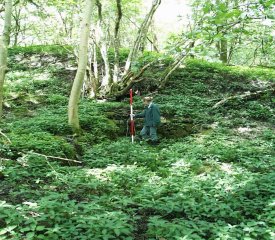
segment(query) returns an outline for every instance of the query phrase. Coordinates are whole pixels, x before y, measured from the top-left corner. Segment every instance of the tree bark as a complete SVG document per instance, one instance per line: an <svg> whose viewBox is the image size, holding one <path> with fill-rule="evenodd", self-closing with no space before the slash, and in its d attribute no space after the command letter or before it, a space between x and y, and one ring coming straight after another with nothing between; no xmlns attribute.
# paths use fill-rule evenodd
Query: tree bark
<svg viewBox="0 0 275 240"><path fill-rule="evenodd" d="M80 35L79 52L79 59L77 71L73 84L70 96L68 108L68 123L72 128L73 132L77 134L80 133L80 128L78 112L78 104L81 92L81 89L83 85L88 59L88 46L90 29L92 14L92 0L86 0L86 9L83 13L83 17Z"/></svg>
<svg viewBox="0 0 275 240"><path fill-rule="evenodd" d="M7 49L10 42L11 23L12 13L12 0L6 0L5 3L5 9L4 24L4 28L3 33L0 37L0 119L1 121L3 110L3 89L5 77L5 73L7 68L7 54L8 56Z"/></svg>

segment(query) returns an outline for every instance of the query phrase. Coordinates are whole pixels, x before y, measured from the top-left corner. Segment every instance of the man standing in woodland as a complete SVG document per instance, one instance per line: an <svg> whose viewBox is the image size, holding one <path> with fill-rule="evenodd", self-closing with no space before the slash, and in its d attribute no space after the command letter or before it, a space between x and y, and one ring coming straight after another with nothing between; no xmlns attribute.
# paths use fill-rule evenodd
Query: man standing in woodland
<svg viewBox="0 0 275 240"><path fill-rule="evenodd" d="M144 125L142 130L141 130L140 134L143 140L148 141L153 145L158 145L157 128L161 122L160 119L160 112L159 107L155 104L153 102L153 97L144 97L143 100L144 106L145 108L143 112L138 114L134 115L134 118L144 118Z"/></svg>

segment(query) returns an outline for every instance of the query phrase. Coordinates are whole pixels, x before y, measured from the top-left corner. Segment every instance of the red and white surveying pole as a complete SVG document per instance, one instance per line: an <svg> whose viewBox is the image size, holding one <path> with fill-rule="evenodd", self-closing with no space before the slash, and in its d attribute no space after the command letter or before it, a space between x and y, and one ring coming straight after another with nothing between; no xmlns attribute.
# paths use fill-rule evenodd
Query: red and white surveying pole
<svg viewBox="0 0 275 240"><path fill-rule="evenodd" d="M134 126L133 111L133 104L132 106L133 100L133 92L131 88L130 90L130 131L132 142L133 144L134 142Z"/></svg>

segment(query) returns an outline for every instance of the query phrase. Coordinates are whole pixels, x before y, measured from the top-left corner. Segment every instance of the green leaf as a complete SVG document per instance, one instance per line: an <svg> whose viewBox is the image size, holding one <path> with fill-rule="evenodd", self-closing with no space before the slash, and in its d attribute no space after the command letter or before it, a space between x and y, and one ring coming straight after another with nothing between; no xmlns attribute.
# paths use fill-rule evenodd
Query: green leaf
<svg viewBox="0 0 275 240"><path fill-rule="evenodd" d="M10 226L8 227L7 227L3 229L0 231L0 235L3 235L9 232L10 232L18 226Z"/></svg>
<svg viewBox="0 0 275 240"><path fill-rule="evenodd" d="M26 235L27 239L33 239L33 238L35 234L34 232L30 232Z"/></svg>
<svg viewBox="0 0 275 240"><path fill-rule="evenodd" d="M37 226L36 229L38 231L44 230L46 228L43 226Z"/></svg>
<svg viewBox="0 0 275 240"><path fill-rule="evenodd" d="M120 229L114 229L114 231L117 237L118 236L120 235Z"/></svg>

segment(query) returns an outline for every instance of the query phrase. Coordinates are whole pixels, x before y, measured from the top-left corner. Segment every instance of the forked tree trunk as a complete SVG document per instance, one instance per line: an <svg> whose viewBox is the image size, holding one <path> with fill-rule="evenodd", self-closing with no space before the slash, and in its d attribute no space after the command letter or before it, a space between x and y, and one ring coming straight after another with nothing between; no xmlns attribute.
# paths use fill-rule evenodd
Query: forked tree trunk
<svg viewBox="0 0 275 240"><path fill-rule="evenodd" d="M12 0L6 0L5 3L5 9L4 24L4 28L3 33L0 37L0 119L1 121L3 110L3 89L5 77L5 73L7 68L7 50L10 40L11 25L12 9Z"/></svg>
<svg viewBox="0 0 275 240"><path fill-rule="evenodd" d="M129 88L132 84L137 82L139 77L148 69L151 64L145 66L141 69L139 73L135 74L131 73L130 68L132 63L136 58L139 50L143 43L147 37L148 30L150 25L151 25L153 16L160 4L162 0L154 0L151 8L140 27L132 49L130 50L123 74L120 74L119 69L119 34L120 22L122 17L122 13L121 0L116 0L117 6L117 16L115 24L114 37L114 44L115 54L113 74L113 78L111 78L110 73L110 66L107 51L107 37L102 34L104 34L103 30L102 7L100 0L96 0L96 4L98 11L98 19L97 28L95 32L95 39L98 44L104 64L104 70L102 74L101 81L100 91L102 95L116 96L124 92L124 90ZM112 83L114 83L117 82L119 86L112 88ZM120 87L124 88L121 90L117 90L121 88Z"/></svg>
<svg viewBox="0 0 275 240"><path fill-rule="evenodd" d="M90 29L92 14L92 0L86 0L86 5L85 3L86 8L83 13L83 17L80 35L79 52L79 59L77 71L73 84L70 96L68 110L68 121L70 126L71 126L74 133L79 133L80 129L78 111L78 104L85 76L88 59L88 45Z"/></svg>
<svg viewBox="0 0 275 240"><path fill-rule="evenodd" d="M149 12L146 16L139 30L138 29L138 34L135 41L133 46L131 49L129 54L125 65L124 74L122 75L126 75L129 72L132 62L136 59L138 52L140 48L143 44L147 36L147 34L148 30L153 18L154 14L161 3L161 0L154 0L151 8Z"/></svg>

